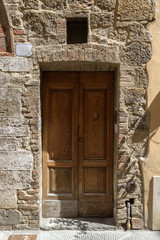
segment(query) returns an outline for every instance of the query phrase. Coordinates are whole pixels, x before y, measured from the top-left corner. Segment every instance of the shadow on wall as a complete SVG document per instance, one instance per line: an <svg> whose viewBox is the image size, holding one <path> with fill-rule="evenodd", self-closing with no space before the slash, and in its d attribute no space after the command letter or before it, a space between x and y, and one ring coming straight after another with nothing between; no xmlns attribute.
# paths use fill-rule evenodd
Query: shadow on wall
<svg viewBox="0 0 160 240"><path fill-rule="evenodd" d="M149 140L151 140L157 132L159 130L160 126L160 92L159 92L152 102L148 109L149 113L150 111L151 116L150 129L150 133ZM153 214L152 210L153 204L153 177L150 181L149 186L148 203L147 202L148 214L148 222L147 224L150 229L152 229L152 222ZM157 144L160 144L160 138L158 142L153 141Z"/></svg>
<svg viewBox="0 0 160 240"><path fill-rule="evenodd" d="M159 92L152 102L148 109L148 110L151 114L151 118L150 131L150 139L155 135L158 130L160 126L160 92Z"/></svg>
<svg viewBox="0 0 160 240"><path fill-rule="evenodd" d="M147 110L147 111L142 118L139 123L135 132L135 136L137 134L137 130L138 132L140 128L142 132L141 126L145 126L143 128L144 134L141 134L141 140L139 141L143 141L145 137L149 139L147 140L151 140L157 132L159 130L160 126L160 92L159 92L154 99ZM153 179L151 179L149 183L149 189L147 206L148 210L148 218L147 225L149 229L152 229L152 221L153 215L152 211L153 201ZM148 149L148 145L147 143L145 147L147 151ZM159 141L155 143L157 144L160 144L160 138ZM147 130L148 127L148 132ZM141 161L140 163L142 163ZM144 131L145 130L147 131ZM148 142L149 144L149 141Z"/></svg>
<svg viewBox="0 0 160 240"><path fill-rule="evenodd" d="M155 135L158 130L160 126L160 113L159 109L160 103L160 92L159 92L152 102L147 110L139 122L136 128L135 132L133 136L133 141L134 143L143 141L145 139L149 137L149 141Z"/></svg>

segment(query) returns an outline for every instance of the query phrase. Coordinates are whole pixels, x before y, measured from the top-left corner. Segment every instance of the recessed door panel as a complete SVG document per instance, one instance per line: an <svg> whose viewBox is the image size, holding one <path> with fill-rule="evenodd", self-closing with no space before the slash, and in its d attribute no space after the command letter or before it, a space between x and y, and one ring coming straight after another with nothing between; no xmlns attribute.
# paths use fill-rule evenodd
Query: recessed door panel
<svg viewBox="0 0 160 240"><path fill-rule="evenodd" d="M49 176L50 180L49 185L50 185L50 189L49 193L72 193L72 168L49 168Z"/></svg>
<svg viewBox="0 0 160 240"><path fill-rule="evenodd" d="M113 211L113 204L112 195L113 189L112 185L113 169L113 82L114 84L113 72L43 72L43 79L43 148L43 217L112 217ZM70 207L71 202L73 207Z"/></svg>
<svg viewBox="0 0 160 240"><path fill-rule="evenodd" d="M84 116L85 126L84 124L85 132L85 159L104 159L105 157L105 137L106 133L105 130L106 120L105 122L106 116L106 108L106 104L105 100L106 100L105 96L106 92L102 90L88 90L86 89L84 93L84 105L85 103L84 109L85 111ZM91 138L92 140L92 144L90 144L91 142Z"/></svg>
<svg viewBox="0 0 160 240"><path fill-rule="evenodd" d="M91 167L89 168L85 168L84 171L84 194L97 194L101 193L105 194L106 192L106 183L107 179L106 174L106 168Z"/></svg>
<svg viewBox="0 0 160 240"><path fill-rule="evenodd" d="M52 160L71 160L72 158L72 105L72 90L68 89L69 90L60 90L54 89L56 90L50 90L49 93L50 113L49 111L49 136L50 140L49 141L50 145L49 152L49 158Z"/></svg>

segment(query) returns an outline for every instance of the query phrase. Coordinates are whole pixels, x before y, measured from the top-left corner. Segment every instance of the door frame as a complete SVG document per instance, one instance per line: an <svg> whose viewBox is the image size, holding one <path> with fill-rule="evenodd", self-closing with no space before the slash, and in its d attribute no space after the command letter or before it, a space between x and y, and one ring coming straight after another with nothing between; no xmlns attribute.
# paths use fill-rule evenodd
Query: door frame
<svg viewBox="0 0 160 240"><path fill-rule="evenodd" d="M70 71L68 72L77 71L96 71L94 72L103 71L105 72L110 71L114 71L115 74L114 79L114 113L116 113L117 113L119 106L119 87L120 69L120 65L118 64L112 64L104 62L77 62L75 61L71 62L67 61L69 62L59 62L59 64L57 64L57 62L44 63L46 64L41 63L40 67L41 73L44 71ZM118 128L119 116L116 115L116 119L114 122L114 130L113 149L114 153L113 154L113 217L116 221L117 201L117 172L118 150ZM42 173L41 175L41 182L40 189L41 195L40 202L40 226L42 226L47 229L50 221L51 220L53 224L56 222L56 219L46 219L42 217ZM41 163L42 161L42 146L41 148ZM41 84L42 82L42 73L41 75ZM42 142L42 135L41 137L41 144ZM41 92L41 98L42 96L42 90ZM41 172L42 170L42 164L41 166ZM42 133L42 128L41 131Z"/></svg>

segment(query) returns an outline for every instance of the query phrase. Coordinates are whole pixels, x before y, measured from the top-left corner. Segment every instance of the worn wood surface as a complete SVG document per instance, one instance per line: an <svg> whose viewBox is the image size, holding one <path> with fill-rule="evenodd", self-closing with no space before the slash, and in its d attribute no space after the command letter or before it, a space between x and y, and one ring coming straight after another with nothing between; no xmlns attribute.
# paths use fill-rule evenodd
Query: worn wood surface
<svg viewBox="0 0 160 240"><path fill-rule="evenodd" d="M42 211L43 217L47 218L59 217L70 218L74 218L78 217L78 205L77 207L78 201L76 200L52 200L54 201L43 200L43 207Z"/></svg>
<svg viewBox="0 0 160 240"><path fill-rule="evenodd" d="M79 134L83 141L79 143L79 217L112 217L113 205L112 201L113 181L113 116L113 80L114 82L113 72L80 72L79 75L80 82L79 93L80 104L79 115Z"/></svg>

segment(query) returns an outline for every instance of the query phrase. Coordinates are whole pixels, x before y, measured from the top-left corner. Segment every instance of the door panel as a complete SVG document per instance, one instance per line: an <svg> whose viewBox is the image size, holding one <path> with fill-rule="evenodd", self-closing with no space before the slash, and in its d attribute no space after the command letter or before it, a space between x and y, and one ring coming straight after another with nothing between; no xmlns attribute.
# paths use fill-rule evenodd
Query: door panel
<svg viewBox="0 0 160 240"><path fill-rule="evenodd" d="M49 192L52 193L71 193L72 191L72 168L50 168L49 174L50 176L50 180L49 184L50 188Z"/></svg>
<svg viewBox="0 0 160 240"><path fill-rule="evenodd" d="M113 72L43 72L43 99L42 103L43 107L43 183L43 217L111 217L113 212L112 199L112 185L113 131ZM72 208L69 207L72 202Z"/></svg>
<svg viewBox="0 0 160 240"><path fill-rule="evenodd" d="M84 102L85 106L84 111L85 120L84 118L85 124L84 122L85 134L85 159L104 159L105 155L104 150L105 152L105 131L104 131L106 121L105 120L105 91L95 90L90 90L86 89L84 93ZM91 138L92 140L92 145L91 142Z"/></svg>
<svg viewBox="0 0 160 240"><path fill-rule="evenodd" d="M91 167L89 168L84 168L84 193L105 193L106 187L106 168L99 168Z"/></svg>
<svg viewBox="0 0 160 240"><path fill-rule="evenodd" d="M80 103L79 116L79 123L80 129L79 133L82 140L79 144L79 212L79 216L84 217L111 217L113 209L112 196L112 171L113 139L113 72L104 73L106 72L81 72L79 77L80 81L79 94ZM108 143L112 142L112 144Z"/></svg>
<svg viewBox="0 0 160 240"><path fill-rule="evenodd" d="M111 209L111 201L107 200L105 201L95 200L97 201L90 199L92 200L85 201L79 200L79 216L82 217L112 217L113 215L113 209Z"/></svg>
<svg viewBox="0 0 160 240"><path fill-rule="evenodd" d="M71 129L72 121L72 92L69 88L68 90L50 90L49 95L50 108L51 110L49 113L49 124L50 122L49 130L50 128L49 134L50 144L49 155L51 160L71 160L72 158L72 147L71 143L72 139L72 127Z"/></svg>
<svg viewBox="0 0 160 240"><path fill-rule="evenodd" d="M78 212L77 205L77 150L78 148L76 135L77 137L78 113L78 86L76 81L77 77L77 73L71 73L67 76L65 73L47 72L43 72L43 98L42 102L43 110L42 108L43 116L43 202L42 206L43 210L42 213L44 217L77 217ZM72 209L68 206L72 203Z"/></svg>

